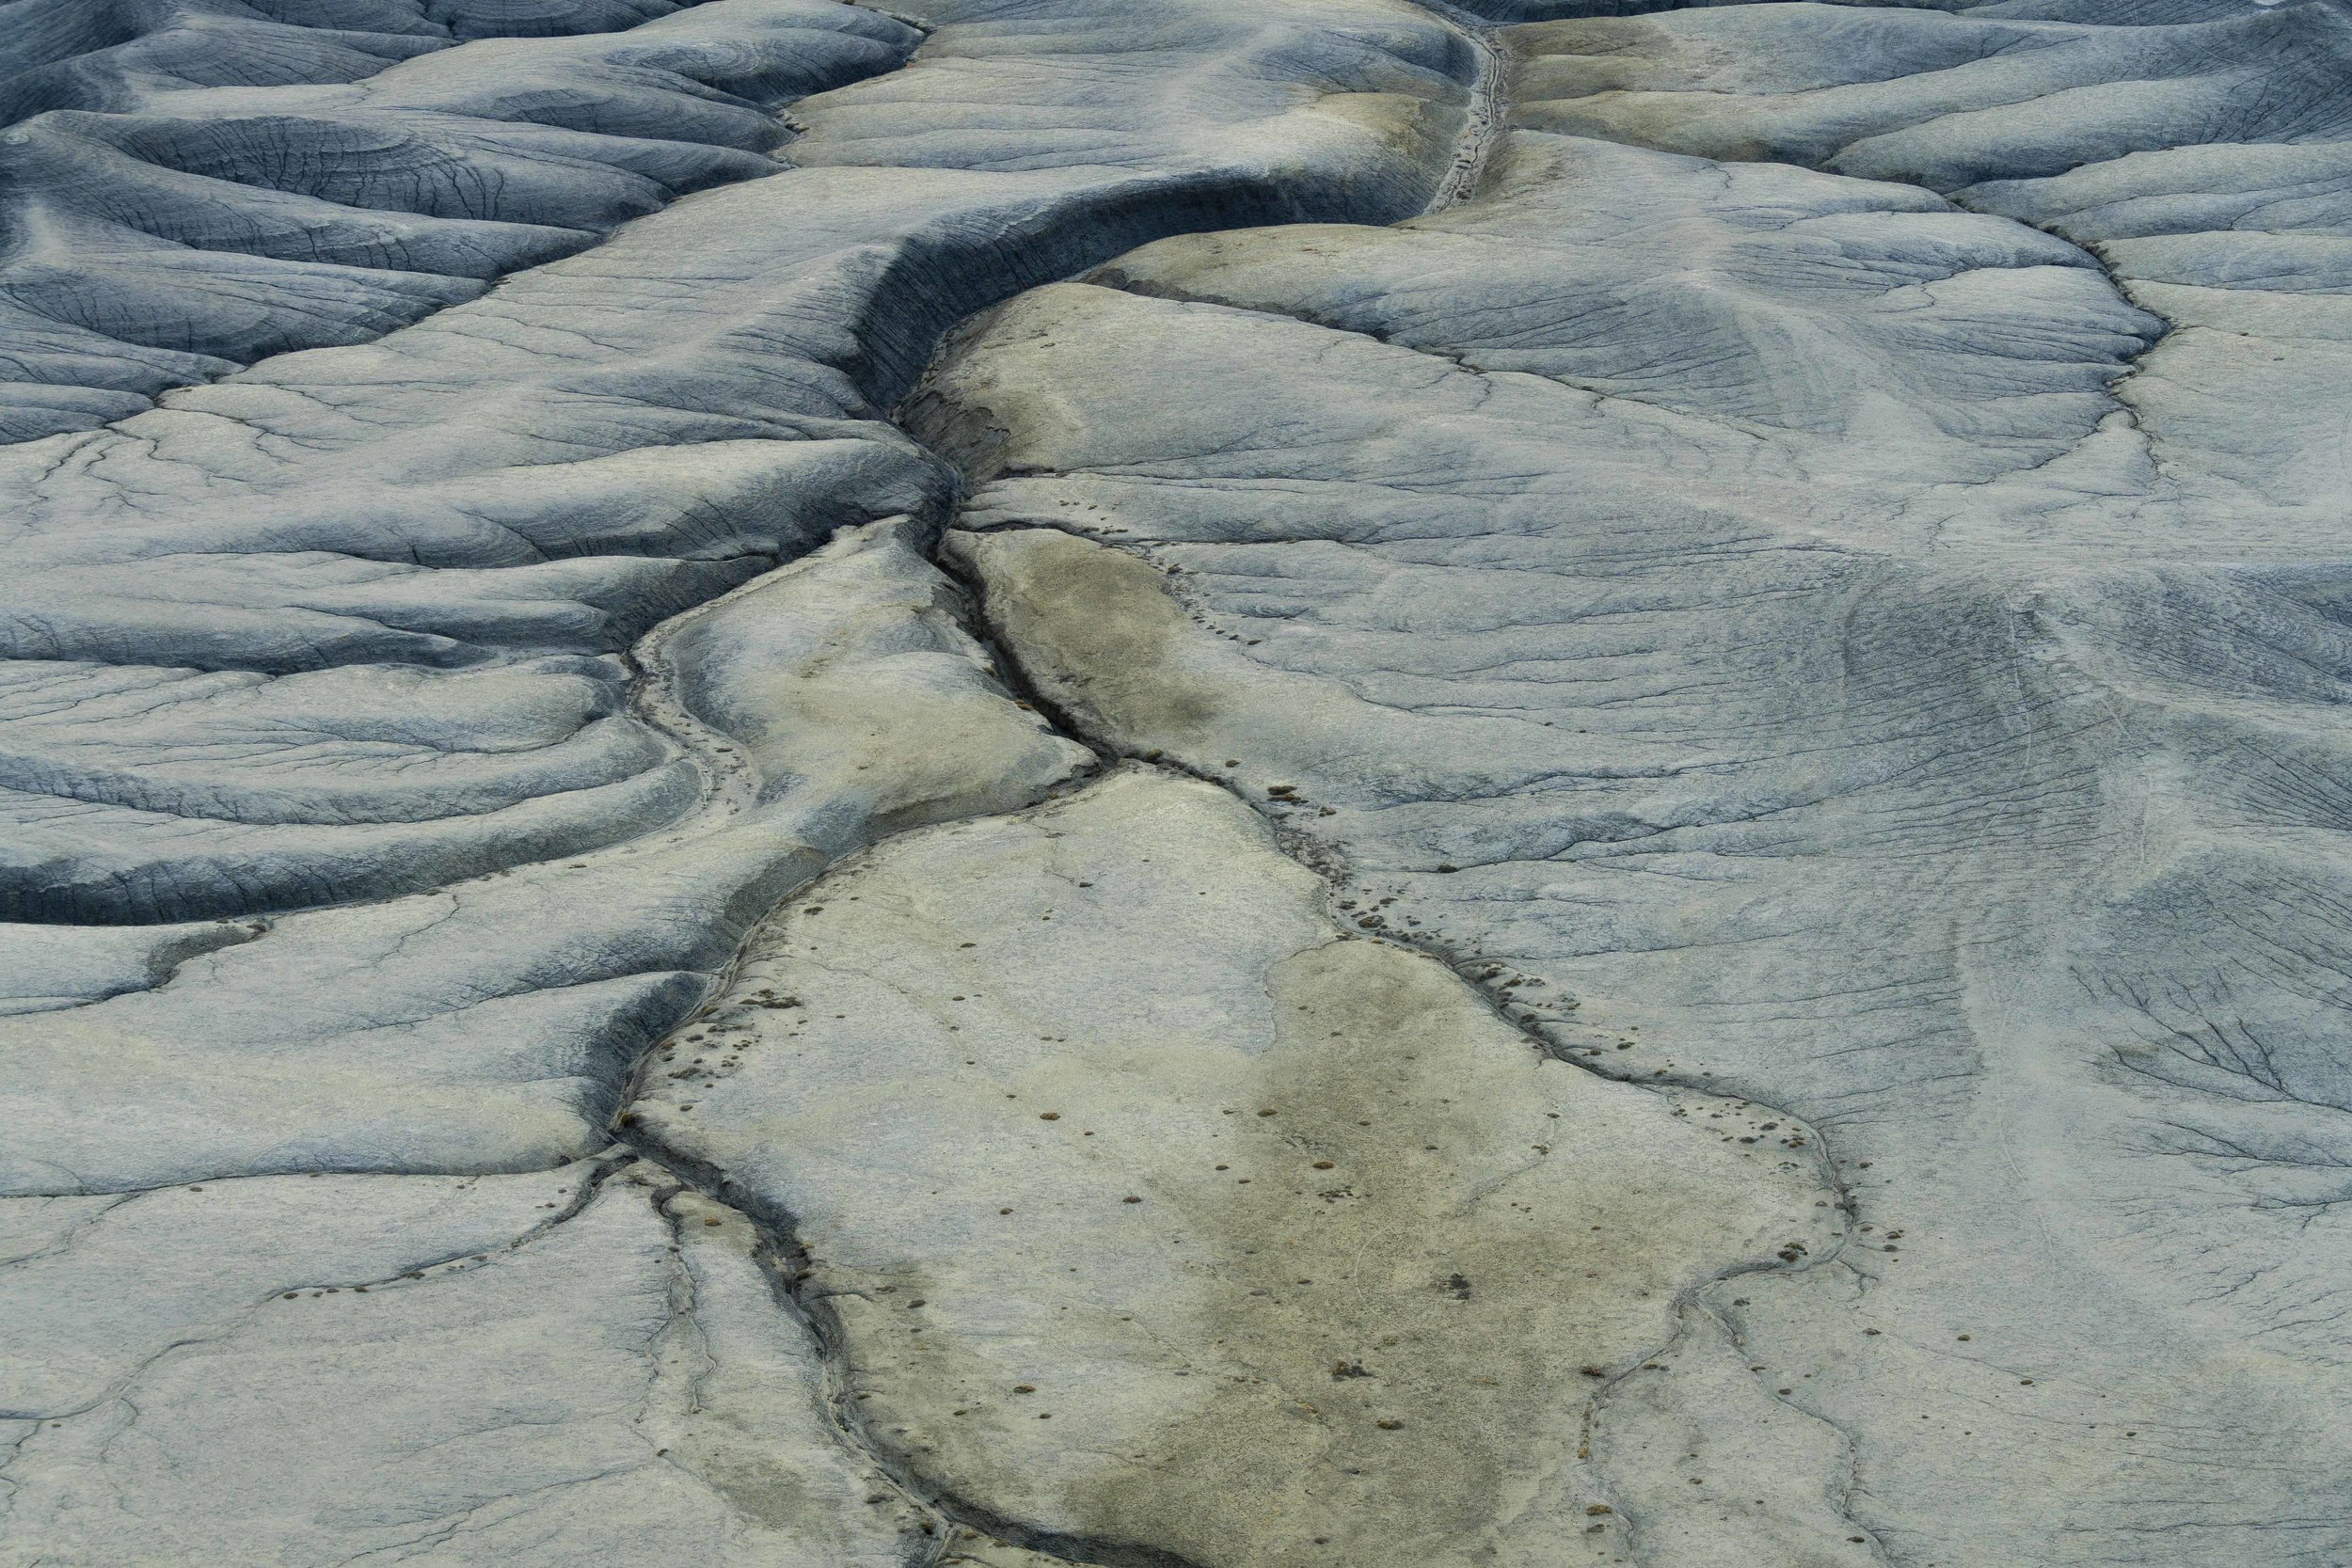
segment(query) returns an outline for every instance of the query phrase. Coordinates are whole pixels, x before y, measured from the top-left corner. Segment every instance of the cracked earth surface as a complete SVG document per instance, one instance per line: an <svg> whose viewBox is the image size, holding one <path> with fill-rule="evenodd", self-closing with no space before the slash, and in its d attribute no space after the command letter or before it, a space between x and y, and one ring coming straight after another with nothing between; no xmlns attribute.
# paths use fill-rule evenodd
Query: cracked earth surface
<svg viewBox="0 0 2352 1568"><path fill-rule="evenodd" d="M1222 0L8 0L0 39L0 1565L955 1565L2334 1568L2351 1559L2351 874L2343 433L2351 418L2352 15L2336 0L1940 0L1937 5Z"/></svg>

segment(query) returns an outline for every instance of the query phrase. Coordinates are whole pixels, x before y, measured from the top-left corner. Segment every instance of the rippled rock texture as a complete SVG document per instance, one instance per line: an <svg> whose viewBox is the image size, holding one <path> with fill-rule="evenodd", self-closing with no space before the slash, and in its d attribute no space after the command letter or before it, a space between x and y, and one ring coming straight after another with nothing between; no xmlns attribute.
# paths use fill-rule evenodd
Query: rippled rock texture
<svg viewBox="0 0 2352 1568"><path fill-rule="evenodd" d="M2334 0L1868 5L1388 0L10 0L0 8L0 1568L659 1564L1167 1568L2334 1567L2352 1558L2352 586L2341 450L2352 383L2352 12Z"/></svg>

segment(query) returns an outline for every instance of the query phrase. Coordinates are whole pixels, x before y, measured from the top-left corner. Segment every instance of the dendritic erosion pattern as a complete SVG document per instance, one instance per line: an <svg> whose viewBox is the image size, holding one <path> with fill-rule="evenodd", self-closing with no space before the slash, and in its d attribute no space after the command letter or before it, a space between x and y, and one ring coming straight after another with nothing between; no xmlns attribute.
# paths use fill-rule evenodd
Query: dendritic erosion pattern
<svg viewBox="0 0 2352 1568"><path fill-rule="evenodd" d="M2352 8L2338 0L1672 4L1581 0L0 0L0 1568L710 1565L725 1568L2343 1568L2352 1543Z"/></svg>

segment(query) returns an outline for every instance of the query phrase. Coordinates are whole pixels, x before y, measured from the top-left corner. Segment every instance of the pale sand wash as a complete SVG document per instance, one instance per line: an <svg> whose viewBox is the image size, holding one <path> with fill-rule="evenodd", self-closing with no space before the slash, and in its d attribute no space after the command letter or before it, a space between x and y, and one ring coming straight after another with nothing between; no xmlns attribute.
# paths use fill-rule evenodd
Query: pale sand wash
<svg viewBox="0 0 2352 1568"><path fill-rule="evenodd" d="M574 1568L588 1562L823 1568L1643 1564L1645 1568L2336 1568L2352 1555L2344 1319L2346 649L2342 542L2352 27L2337 0L1725 6L1590 20L1581 0L911 0L902 17L824 0L173 0L171 7L14 0L0 24L0 1568Z"/></svg>
<svg viewBox="0 0 2352 1568"><path fill-rule="evenodd" d="M788 1219L808 1273L801 1290L835 1317L865 1420L918 1478L1046 1536L1164 1550L1194 1563L1551 1561L1566 1546L1602 1561L1619 1549L1581 1409L1603 1385L1649 1376L1688 1290L1719 1275L1834 1251L1842 1229L1811 1152L1721 1139L1723 1101L1611 1085L1545 1053L1440 963L1401 946L1344 934L1325 911L1322 882L1279 851L1253 813L1210 784L1128 769L1034 811L903 836L813 886L752 938L731 989L662 1054L636 1115L656 1145L725 1179L754 1211Z"/></svg>

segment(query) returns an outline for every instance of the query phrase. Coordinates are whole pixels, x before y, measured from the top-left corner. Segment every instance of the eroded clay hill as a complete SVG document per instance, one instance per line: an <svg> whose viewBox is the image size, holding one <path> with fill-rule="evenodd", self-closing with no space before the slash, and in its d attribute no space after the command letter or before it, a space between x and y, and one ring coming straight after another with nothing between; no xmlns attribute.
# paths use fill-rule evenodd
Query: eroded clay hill
<svg viewBox="0 0 2352 1568"><path fill-rule="evenodd" d="M0 1567L996 1568L2336 1568L2352 1557L2352 12L2334 0L2041 0L1916 6L1391 0L0 0Z"/></svg>

